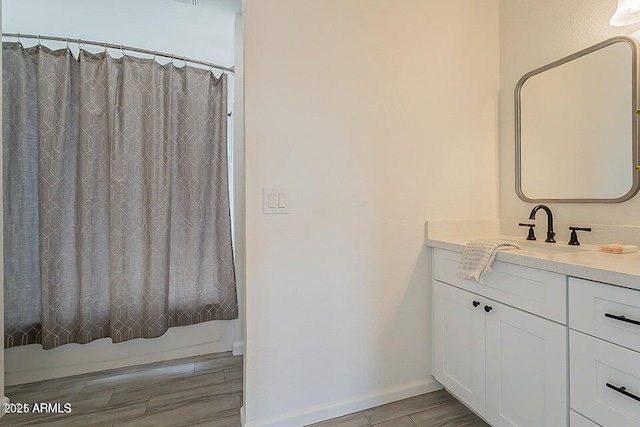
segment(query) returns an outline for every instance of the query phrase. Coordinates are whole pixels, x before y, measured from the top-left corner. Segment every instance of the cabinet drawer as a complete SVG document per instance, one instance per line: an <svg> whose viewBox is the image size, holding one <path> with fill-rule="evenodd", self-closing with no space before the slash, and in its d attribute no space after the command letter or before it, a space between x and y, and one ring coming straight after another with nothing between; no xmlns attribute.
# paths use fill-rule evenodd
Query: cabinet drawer
<svg viewBox="0 0 640 427"><path fill-rule="evenodd" d="M491 271L482 275L481 282L472 281L458 278L456 274L462 254L445 250L435 249L433 257L433 272L434 278L470 291L555 321L563 324L567 324L566 301L566 276L559 274L502 262L494 261Z"/></svg>
<svg viewBox="0 0 640 427"><path fill-rule="evenodd" d="M571 411L570 414L570 427L600 427L599 425L586 418L580 414L576 413L575 411Z"/></svg>
<svg viewBox="0 0 640 427"><path fill-rule="evenodd" d="M640 352L640 291L613 286L570 277L569 282L569 327L584 332L635 350Z"/></svg>
<svg viewBox="0 0 640 427"><path fill-rule="evenodd" d="M631 396L636 395L640 400L640 353L601 340L572 330L570 334L570 384L571 408L605 427L636 427L640 425L640 402ZM625 392L632 395L621 393L623 386ZM618 391L611 387L617 387Z"/></svg>

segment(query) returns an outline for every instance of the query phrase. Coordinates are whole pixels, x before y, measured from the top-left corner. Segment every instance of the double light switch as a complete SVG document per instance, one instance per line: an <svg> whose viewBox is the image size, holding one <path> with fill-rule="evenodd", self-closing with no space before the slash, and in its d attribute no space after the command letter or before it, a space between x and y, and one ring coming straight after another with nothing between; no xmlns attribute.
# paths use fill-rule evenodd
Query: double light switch
<svg viewBox="0 0 640 427"><path fill-rule="evenodd" d="M286 191L281 188L263 188L263 214L288 214L289 212L288 196Z"/></svg>

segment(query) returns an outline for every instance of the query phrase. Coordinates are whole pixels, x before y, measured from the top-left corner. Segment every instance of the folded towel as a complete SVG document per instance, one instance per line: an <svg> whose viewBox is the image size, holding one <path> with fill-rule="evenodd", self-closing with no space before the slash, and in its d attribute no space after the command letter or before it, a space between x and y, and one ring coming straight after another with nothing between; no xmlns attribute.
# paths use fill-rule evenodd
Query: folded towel
<svg viewBox="0 0 640 427"><path fill-rule="evenodd" d="M639 248L637 246L633 245L609 244L605 245L598 246L599 251L609 253L620 254L629 253L633 253L638 252Z"/></svg>
<svg viewBox="0 0 640 427"><path fill-rule="evenodd" d="M498 251L504 250L519 249L518 245L512 242L504 240L493 241L489 240L475 240L467 243L464 250L457 273L458 277L466 279L479 281L482 274L490 271L490 267Z"/></svg>

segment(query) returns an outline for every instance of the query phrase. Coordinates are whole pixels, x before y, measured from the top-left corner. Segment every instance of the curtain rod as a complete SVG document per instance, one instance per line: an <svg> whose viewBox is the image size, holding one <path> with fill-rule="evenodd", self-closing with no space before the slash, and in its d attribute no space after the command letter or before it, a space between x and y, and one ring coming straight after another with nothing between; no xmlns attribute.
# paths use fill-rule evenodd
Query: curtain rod
<svg viewBox="0 0 640 427"><path fill-rule="evenodd" d="M189 58L182 56L178 56L166 53L128 46L114 44L103 42L98 42L81 39L74 39L59 37L17 33L2 33L2 37L8 37L17 38L19 42L21 38L36 39L40 42L41 40L45 40L66 42L67 44L72 43L80 45L88 45L99 46L105 48L118 49L122 51L128 51L141 53L169 58L176 60L198 64L224 71L233 74L235 68L222 66L215 64Z"/></svg>

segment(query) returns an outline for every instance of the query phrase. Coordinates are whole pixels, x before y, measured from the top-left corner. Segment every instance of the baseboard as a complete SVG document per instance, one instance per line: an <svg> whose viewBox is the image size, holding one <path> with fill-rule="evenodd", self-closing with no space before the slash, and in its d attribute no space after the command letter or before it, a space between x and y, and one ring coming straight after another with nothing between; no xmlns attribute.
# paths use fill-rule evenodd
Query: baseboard
<svg viewBox="0 0 640 427"><path fill-rule="evenodd" d="M243 355L244 353L244 342L235 342L233 345L233 347L232 352L234 356Z"/></svg>
<svg viewBox="0 0 640 427"><path fill-rule="evenodd" d="M0 409L4 409L4 405L8 404L10 401L8 397L4 396L5 397L0 398ZM0 419L5 413L5 411L4 410L0 410Z"/></svg>
<svg viewBox="0 0 640 427"><path fill-rule="evenodd" d="M434 379L430 378L368 394L323 405L287 413L276 417L246 422L242 426L247 427L298 427L338 417L396 401L439 390L444 387Z"/></svg>

